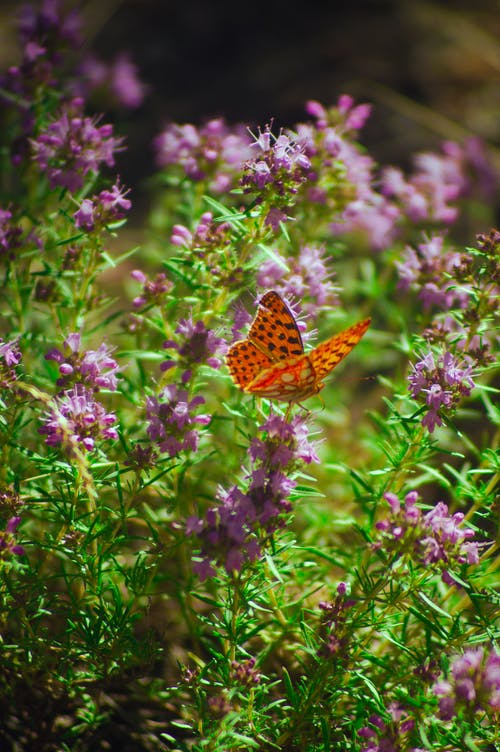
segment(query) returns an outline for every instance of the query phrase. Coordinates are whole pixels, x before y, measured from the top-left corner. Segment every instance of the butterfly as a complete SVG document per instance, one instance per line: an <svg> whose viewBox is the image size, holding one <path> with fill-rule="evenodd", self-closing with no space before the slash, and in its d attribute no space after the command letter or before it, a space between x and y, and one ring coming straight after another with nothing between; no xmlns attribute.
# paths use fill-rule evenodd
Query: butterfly
<svg viewBox="0 0 500 752"><path fill-rule="evenodd" d="M276 291L269 291L262 296L256 316L250 328L248 337L231 345L226 356L226 363L236 385L244 391L262 397L292 403L301 401L319 392L324 386L323 380L338 363L342 361L360 340L370 326L370 319L364 319L323 342L305 354L301 335L294 317L287 305Z"/></svg>

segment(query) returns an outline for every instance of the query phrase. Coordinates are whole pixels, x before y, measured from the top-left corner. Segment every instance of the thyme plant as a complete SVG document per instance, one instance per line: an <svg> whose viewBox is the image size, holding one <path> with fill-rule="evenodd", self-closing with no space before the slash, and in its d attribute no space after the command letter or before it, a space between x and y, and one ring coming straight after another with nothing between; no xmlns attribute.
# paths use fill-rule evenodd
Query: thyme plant
<svg viewBox="0 0 500 752"><path fill-rule="evenodd" d="M343 94L333 106L307 102L304 121L277 133L270 124L231 125L221 118L196 124L158 124L150 217L142 218L142 245L130 249L124 224L133 214L134 195L115 172L126 155L126 141L92 108L97 88L108 103L138 107L146 90L128 56L106 64L83 52L78 14L53 0L44 0L19 14L20 62L1 77L0 306L0 639L0 737L2 750L213 750L390 751L499 750L500 656L498 649L498 409L496 386L500 231L489 227L498 179L480 142L446 143L440 152L417 155L411 172L377 165L359 141L371 108ZM306 350L361 318L372 317L371 328L321 392L299 405L256 398L236 388L223 361L230 344L245 338L262 294L276 290L296 316ZM479 216L485 226L463 244L459 220Z"/></svg>

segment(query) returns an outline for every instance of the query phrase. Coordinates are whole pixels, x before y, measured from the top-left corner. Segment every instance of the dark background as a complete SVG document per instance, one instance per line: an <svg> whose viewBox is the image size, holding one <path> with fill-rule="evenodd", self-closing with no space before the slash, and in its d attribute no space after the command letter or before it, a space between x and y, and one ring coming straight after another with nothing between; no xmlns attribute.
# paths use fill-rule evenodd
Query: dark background
<svg viewBox="0 0 500 752"><path fill-rule="evenodd" d="M151 140L166 121L199 123L205 118L223 115L230 123L243 122L254 127L274 120L274 130L305 119L304 103L313 97L330 106L342 92L373 104L373 113L360 138L377 161L408 166L415 151L439 148L440 141L481 135L491 147L491 158L500 166L497 149L500 139L500 9L496 0L454 0L450 2L422 2L418 0L355 0L351 2L270 3L193 0L91 0L79 4L85 21L86 45L109 62L118 51L129 50L150 90L142 107L134 112L114 113L118 131L127 135L128 150L121 157L118 167L124 183L133 186L135 200L140 200L142 182L154 171ZM0 60L4 65L16 58L13 17L21 2L0 2Z"/></svg>

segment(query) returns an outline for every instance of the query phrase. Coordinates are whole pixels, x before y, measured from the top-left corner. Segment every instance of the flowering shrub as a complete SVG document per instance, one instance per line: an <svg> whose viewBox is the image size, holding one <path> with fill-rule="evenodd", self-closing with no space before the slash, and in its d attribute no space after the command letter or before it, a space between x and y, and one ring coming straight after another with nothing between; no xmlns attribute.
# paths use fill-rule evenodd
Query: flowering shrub
<svg viewBox="0 0 500 752"><path fill-rule="evenodd" d="M231 125L221 118L200 124L159 124L155 140L157 197L140 248L123 252L135 196L114 173L126 144L105 116L93 116L88 97L111 88L110 104L138 108L147 91L126 53L108 64L81 52L77 12L52 0L20 12L21 62L1 78L0 303L0 613L3 650L0 686L0 746L4 749L248 750L490 750L498 743L500 692L498 640L498 464L495 372L498 348L500 230L486 228L463 247L458 223L478 197L487 204L498 180L478 141L444 144L441 153L416 155L413 173L377 165L359 141L371 108L343 94L332 107L309 101L304 122L277 132L269 125ZM233 383L223 360L230 348L241 372L267 377L279 351L282 385L315 376L307 352L318 341L371 316L369 331L321 392L301 404L254 398ZM297 323L266 315L253 322L258 302L269 289L280 295ZM122 256L115 254L109 239L120 231Z"/></svg>

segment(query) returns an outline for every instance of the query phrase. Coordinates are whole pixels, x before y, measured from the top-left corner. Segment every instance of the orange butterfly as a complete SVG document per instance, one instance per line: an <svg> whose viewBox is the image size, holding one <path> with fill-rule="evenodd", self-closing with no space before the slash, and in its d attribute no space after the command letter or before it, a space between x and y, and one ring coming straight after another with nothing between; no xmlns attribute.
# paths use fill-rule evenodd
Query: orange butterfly
<svg viewBox="0 0 500 752"><path fill-rule="evenodd" d="M298 402L318 393L324 386L323 380L338 363L348 354L364 335L370 323L370 319L363 320L328 339L309 352L305 354L301 335L293 315L279 294L270 290L260 299L258 311L249 331L248 338L234 343L228 350L226 361L233 380L242 390L259 396L291 403Z"/></svg>

